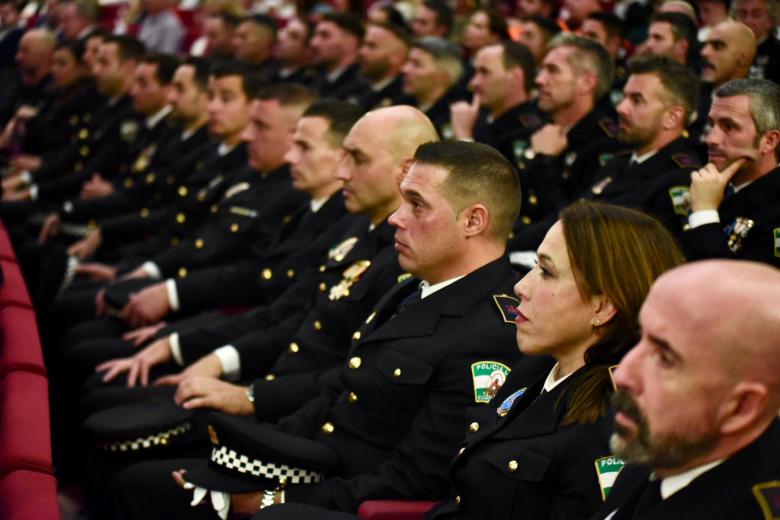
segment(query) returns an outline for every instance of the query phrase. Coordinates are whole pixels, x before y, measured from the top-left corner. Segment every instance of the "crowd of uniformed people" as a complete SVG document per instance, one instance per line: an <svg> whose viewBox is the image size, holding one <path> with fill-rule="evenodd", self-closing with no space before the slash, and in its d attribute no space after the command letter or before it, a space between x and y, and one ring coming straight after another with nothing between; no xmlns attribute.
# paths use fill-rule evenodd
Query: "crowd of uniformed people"
<svg viewBox="0 0 780 520"><path fill-rule="evenodd" d="M431 0L388 2L205 2L188 28L180 17L183 8L161 0L142 0L108 21L90 0L53 0L39 5L0 0L0 150L3 167L0 217L9 232L35 306L49 378L54 462L61 491L80 505L73 518L350 518L370 500L427 501L427 519L770 519L780 517L780 305L780 168L780 51L777 0L620 1L524 0L480 3ZM408 502L391 502L385 518L407 513Z"/></svg>

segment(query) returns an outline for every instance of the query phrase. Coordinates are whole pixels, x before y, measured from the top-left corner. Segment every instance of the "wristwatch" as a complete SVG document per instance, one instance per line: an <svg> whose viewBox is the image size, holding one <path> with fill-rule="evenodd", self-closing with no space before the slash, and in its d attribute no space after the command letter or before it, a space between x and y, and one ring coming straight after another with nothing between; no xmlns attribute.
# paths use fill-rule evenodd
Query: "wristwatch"
<svg viewBox="0 0 780 520"><path fill-rule="evenodd" d="M249 402L253 404L254 404L255 400L254 391L254 386L255 385L251 384L247 387L246 392L246 397Z"/></svg>

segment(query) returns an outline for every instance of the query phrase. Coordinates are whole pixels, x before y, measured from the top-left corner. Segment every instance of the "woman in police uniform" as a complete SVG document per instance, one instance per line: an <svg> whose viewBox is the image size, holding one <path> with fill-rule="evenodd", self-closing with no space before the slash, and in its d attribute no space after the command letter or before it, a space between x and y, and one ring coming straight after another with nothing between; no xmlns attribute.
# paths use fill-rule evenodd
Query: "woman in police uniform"
<svg viewBox="0 0 780 520"><path fill-rule="evenodd" d="M608 372L638 340L637 313L653 281L664 271L684 261L672 237L654 220L633 210L592 203L576 203L565 210L538 250L539 262L514 288L520 301L516 316L519 350L528 355L549 355L556 361L548 376L535 381L526 381L519 366L513 371L494 401L469 424L466 441L449 469L454 486L454 498L428 514L437 519L561 519L588 518L597 510L622 464L608 455L611 420L607 417L612 385Z"/></svg>

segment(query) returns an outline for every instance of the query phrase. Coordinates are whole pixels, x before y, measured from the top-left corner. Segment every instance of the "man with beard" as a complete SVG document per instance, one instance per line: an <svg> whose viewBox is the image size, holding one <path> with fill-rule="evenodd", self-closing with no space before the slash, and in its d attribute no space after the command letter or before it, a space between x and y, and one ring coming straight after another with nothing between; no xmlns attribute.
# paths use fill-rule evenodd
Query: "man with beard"
<svg viewBox="0 0 780 520"><path fill-rule="evenodd" d="M689 146L683 136L686 123L696 104L698 92L698 81L688 68L670 58L652 55L639 57L629 62L629 77L625 87L623 100L618 104L619 125L618 140L631 148L615 155L599 170L592 186L582 194L582 198L630 207L646 212L662 222L671 232L679 234L682 230L683 219L688 215L688 188L691 171L699 166L696 154ZM547 219L524 229L513 241L519 251L535 250L548 230L557 220L558 215L550 215Z"/></svg>
<svg viewBox="0 0 780 520"><path fill-rule="evenodd" d="M778 167L777 148L780 141L780 86L768 80L745 79L731 81L716 90L709 116L712 128L706 137L710 163L693 174L690 191L690 205L689 228L682 236L683 248L689 260L709 258L736 258L761 261L780 267L780 171Z"/></svg>
<svg viewBox="0 0 780 520"><path fill-rule="evenodd" d="M404 28L388 23L372 23L367 27L364 39L359 50L361 69L362 76L370 83L370 87L359 99L357 103L364 111L403 103L406 98L402 92L403 81L401 74L401 69L406 61L411 41L411 37Z"/></svg>
<svg viewBox="0 0 780 520"><path fill-rule="evenodd" d="M592 519L732 519L777 518L780 513L777 497L780 490L780 422L776 416L780 403L780 354L775 339L780 332L776 299L780 286L780 273L758 263L713 261L684 265L661 276L651 290L640 313L642 336L614 373L616 418L616 432L610 441L616 454L629 462L618 477L602 510Z"/></svg>

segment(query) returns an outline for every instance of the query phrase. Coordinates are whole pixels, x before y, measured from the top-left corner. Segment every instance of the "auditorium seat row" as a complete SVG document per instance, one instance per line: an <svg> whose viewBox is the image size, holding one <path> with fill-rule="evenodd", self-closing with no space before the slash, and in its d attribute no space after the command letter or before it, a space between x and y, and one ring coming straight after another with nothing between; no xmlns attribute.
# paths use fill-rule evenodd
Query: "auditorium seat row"
<svg viewBox="0 0 780 520"><path fill-rule="evenodd" d="M48 385L34 311L7 232L0 223L0 266L3 276L3 284L0 288L0 518L7 520L60 519L56 480L53 475L48 398Z"/></svg>

